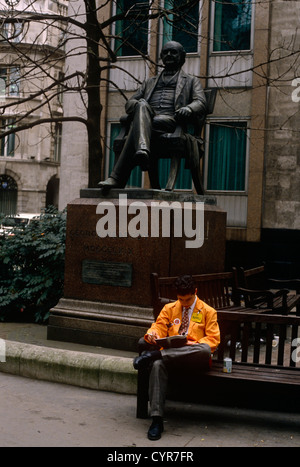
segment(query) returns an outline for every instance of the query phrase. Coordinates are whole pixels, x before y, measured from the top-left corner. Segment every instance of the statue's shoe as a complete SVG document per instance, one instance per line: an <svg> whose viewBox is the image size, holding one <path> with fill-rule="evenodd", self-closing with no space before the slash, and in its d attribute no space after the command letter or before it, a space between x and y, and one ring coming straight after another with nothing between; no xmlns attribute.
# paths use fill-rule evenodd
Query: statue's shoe
<svg viewBox="0 0 300 467"><path fill-rule="evenodd" d="M101 188L104 193L109 191L110 189L115 188L119 188L121 187L118 181L111 177L110 177L105 180L98 183L98 187Z"/></svg>

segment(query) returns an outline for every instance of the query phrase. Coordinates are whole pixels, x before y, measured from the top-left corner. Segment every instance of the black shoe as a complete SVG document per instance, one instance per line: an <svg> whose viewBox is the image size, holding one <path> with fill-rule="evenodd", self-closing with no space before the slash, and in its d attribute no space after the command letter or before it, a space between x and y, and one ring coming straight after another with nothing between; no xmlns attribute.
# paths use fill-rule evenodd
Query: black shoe
<svg viewBox="0 0 300 467"><path fill-rule="evenodd" d="M162 434L164 430L163 421L161 417L155 417L148 431L148 439L151 440L157 440L161 438L161 434Z"/></svg>
<svg viewBox="0 0 300 467"><path fill-rule="evenodd" d="M144 368L153 360L153 356L151 351L143 351L141 355L134 358L133 364L134 368L138 370L139 369Z"/></svg>

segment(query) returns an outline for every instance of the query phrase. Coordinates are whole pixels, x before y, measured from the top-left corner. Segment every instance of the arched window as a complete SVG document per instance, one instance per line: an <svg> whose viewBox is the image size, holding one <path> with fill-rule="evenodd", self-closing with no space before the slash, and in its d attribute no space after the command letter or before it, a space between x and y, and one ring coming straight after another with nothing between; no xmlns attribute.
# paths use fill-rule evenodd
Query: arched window
<svg viewBox="0 0 300 467"><path fill-rule="evenodd" d="M16 181L11 177L7 175L0 175L0 213L7 215L17 214L17 197L18 189Z"/></svg>
<svg viewBox="0 0 300 467"><path fill-rule="evenodd" d="M55 206L57 209L58 207L59 185L59 179L54 176L49 181L47 185L46 192L46 207L51 206Z"/></svg>

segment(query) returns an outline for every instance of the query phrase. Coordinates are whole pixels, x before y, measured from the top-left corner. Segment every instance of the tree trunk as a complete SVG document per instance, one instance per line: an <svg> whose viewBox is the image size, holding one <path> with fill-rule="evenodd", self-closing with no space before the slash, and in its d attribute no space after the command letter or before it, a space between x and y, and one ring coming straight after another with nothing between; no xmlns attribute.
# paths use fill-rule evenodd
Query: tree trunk
<svg viewBox="0 0 300 467"><path fill-rule="evenodd" d="M102 154L100 125L100 120L102 108L100 100L100 85L101 71L98 56L98 51L99 33L95 0L86 0L86 16L87 20L86 24L87 50L87 120L89 172L88 177L88 188L95 188L101 179Z"/></svg>

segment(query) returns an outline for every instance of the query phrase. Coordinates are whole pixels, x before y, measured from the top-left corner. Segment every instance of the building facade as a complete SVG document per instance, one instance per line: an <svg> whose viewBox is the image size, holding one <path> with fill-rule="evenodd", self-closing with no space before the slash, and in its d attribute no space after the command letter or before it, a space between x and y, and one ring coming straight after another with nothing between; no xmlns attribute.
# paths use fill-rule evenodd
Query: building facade
<svg viewBox="0 0 300 467"><path fill-rule="evenodd" d="M123 115L126 98L130 97L141 82L159 71L159 52L167 40L176 40L184 44L187 54L184 70L199 77L204 88L217 88L217 96L213 114L208 117L204 133L205 151L202 168L205 191L216 196L218 205L227 212L228 267L234 264L252 265L264 261L273 264L273 269L287 270L287 275L300 275L299 264L300 206L299 161L300 42L298 28L300 17L300 2L277 0L256 2L249 0L228 0L224 1L202 0L191 5L184 0L156 0L149 2L133 0L113 0L108 2L99 2L99 21L114 17L125 11L130 12L122 19L118 19L105 28L105 36L117 57L116 63L109 62L101 84L103 152L103 179L108 176L114 163L113 142L120 128L119 118ZM39 211L49 199L57 196L57 185L60 178L59 206L61 210L87 186L88 174L88 154L86 128L82 123L68 122L55 128L45 125L2 139L0 166L1 181L18 193L17 210ZM22 56L14 58L10 43L3 41L7 51L1 48L0 93L1 103L13 102L20 97L15 93L30 94L32 86L37 87L35 79L20 79L20 87L15 85ZM54 47L58 59L53 62L54 73L63 73L64 69L85 71L87 64L85 58L86 40L78 31L78 53L69 55L64 63L61 47ZM80 21L85 21L85 3L81 0L67 4L48 0L42 4L49 11L60 10ZM39 25L32 23L30 29L37 54L61 38L58 29L46 35L33 29ZM64 116L85 115L85 102L73 92L64 94ZM129 180L129 186L150 187L147 173L136 169ZM194 190L189 172L182 170L176 186L177 190ZM162 188L168 176L169 162L164 160L159 163ZM13 105L1 117L8 125L15 125ZM51 113L62 115L62 104L59 98L51 100ZM99 43L99 54L105 62L105 48ZM186 8L178 14L176 8L185 4ZM27 112L28 103L24 103L23 113ZM32 103L42 115L38 103ZM163 9L167 12L164 16L158 15ZM21 2L15 7L22 11Z"/></svg>
<svg viewBox="0 0 300 467"><path fill-rule="evenodd" d="M1 1L0 36L1 47L0 54L0 106L1 110L0 125L1 137L0 172L0 213L13 214L22 212L39 213L48 205L58 205L59 179L62 125L58 120L63 114L63 97L57 84L64 74L64 40L63 27L51 20L43 19L42 15L67 15L66 2L44 1L29 2L25 0L15 1ZM24 128L23 132L9 133L13 128Z"/></svg>

